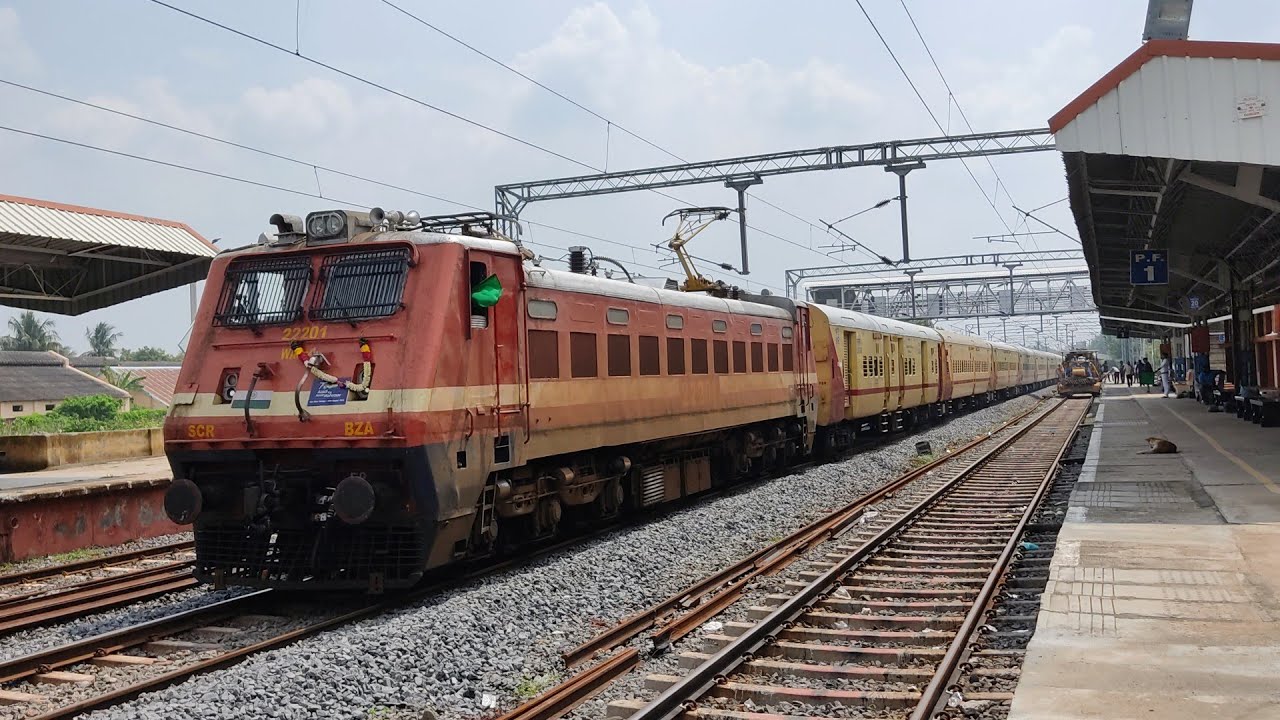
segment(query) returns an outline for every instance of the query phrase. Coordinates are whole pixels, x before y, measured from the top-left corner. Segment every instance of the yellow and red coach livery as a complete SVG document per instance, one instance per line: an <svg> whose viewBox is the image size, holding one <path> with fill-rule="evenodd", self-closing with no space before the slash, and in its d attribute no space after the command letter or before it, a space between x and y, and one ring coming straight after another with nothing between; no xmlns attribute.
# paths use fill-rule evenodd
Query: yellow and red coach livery
<svg viewBox="0 0 1280 720"><path fill-rule="evenodd" d="M687 293L540 267L518 245L493 231L494 217L482 214L426 218L376 210L368 214L338 211L275 217L276 237L215 258L164 432L175 479L165 509L175 521L195 525L198 576L217 583L371 589L410 586L427 570L555 535L567 526L591 523L679 499L737 479L792 465L818 448L837 448L860 434L898 429L944 415L960 404L978 404L1043 385L1052 378L1053 356L885 319L768 296Z"/></svg>

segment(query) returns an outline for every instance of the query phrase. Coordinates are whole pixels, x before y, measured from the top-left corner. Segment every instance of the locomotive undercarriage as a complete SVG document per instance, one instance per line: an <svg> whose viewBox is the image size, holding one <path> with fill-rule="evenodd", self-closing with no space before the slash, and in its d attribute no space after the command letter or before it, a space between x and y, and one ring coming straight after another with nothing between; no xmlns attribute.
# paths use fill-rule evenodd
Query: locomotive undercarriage
<svg viewBox="0 0 1280 720"><path fill-rule="evenodd" d="M409 477L430 479L424 452L409 450L387 459L385 451L376 456L362 451L315 450L302 453L284 451L261 454L235 451L208 453L188 458L171 458L177 479L165 502L170 515L186 506L192 513L197 552L195 576L216 586L235 585L282 587L320 586L375 591L414 584L422 574L435 533L435 488L426 493L420 482L409 483Z"/></svg>
<svg viewBox="0 0 1280 720"><path fill-rule="evenodd" d="M656 442L606 448L540 459L525 467L492 474L477 506L472 536L454 547L455 558L476 557L511 551L522 546L698 494L788 466L804 453L804 430L802 420L778 421Z"/></svg>

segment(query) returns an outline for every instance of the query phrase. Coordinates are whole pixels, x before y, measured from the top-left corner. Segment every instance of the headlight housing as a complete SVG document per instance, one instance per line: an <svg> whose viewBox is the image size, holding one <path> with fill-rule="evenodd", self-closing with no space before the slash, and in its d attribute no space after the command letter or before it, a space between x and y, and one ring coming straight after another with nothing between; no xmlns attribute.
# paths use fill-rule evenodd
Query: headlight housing
<svg viewBox="0 0 1280 720"><path fill-rule="evenodd" d="M345 212L336 210L317 212L309 214L306 221L307 240L308 244L312 244L345 241L349 239L349 227L348 218Z"/></svg>

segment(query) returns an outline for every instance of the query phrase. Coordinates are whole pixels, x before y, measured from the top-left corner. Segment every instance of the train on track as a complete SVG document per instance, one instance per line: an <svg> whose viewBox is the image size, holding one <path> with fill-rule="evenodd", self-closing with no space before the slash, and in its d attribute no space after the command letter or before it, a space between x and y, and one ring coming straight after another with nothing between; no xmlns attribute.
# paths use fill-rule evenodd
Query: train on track
<svg viewBox="0 0 1280 720"><path fill-rule="evenodd" d="M484 214L429 217L375 210L368 213L333 211L271 218L278 232L249 248L221 253L213 262L163 435L175 480L165 498L166 513L177 523L194 525L197 577L214 584L380 590L414 585L427 570L510 550L577 527L660 505L848 447L859 436L901 430L1051 384L1061 359L1055 355L870 315L730 289L704 293L664 289L594 276L579 259L568 272L543 268L529 252L496 231L495 218Z"/></svg>

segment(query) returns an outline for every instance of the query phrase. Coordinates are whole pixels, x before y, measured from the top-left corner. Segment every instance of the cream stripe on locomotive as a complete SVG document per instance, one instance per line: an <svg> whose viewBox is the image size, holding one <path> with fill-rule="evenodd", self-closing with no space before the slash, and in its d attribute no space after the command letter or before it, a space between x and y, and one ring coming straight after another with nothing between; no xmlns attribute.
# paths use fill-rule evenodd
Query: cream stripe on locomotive
<svg viewBox="0 0 1280 720"><path fill-rule="evenodd" d="M399 412L441 412L494 406L494 386L476 386L417 389L370 390L368 398L361 401L348 401L345 405L305 407L309 414L319 416L382 413L389 409ZM666 375L642 378L599 378L551 381L531 381L529 385L531 411L580 406L588 397L612 398L622 386L616 381L626 379L626 398L633 400L660 400L670 397L670 383L675 379ZM691 388L700 385L705 388L712 382L719 386L718 392L726 397L768 391L794 390L798 385L794 373L751 374L684 376L683 381ZM193 418L243 418L245 409L221 402L215 393L176 393L170 415ZM250 418L297 417L293 391L272 391L268 408L250 408ZM498 404L505 406L521 405L525 391L524 384L503 384ZM816 383L816 374L809 373L802 382Z"/></svg>

